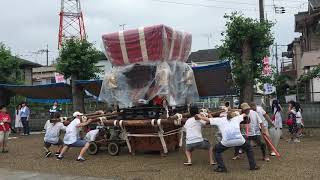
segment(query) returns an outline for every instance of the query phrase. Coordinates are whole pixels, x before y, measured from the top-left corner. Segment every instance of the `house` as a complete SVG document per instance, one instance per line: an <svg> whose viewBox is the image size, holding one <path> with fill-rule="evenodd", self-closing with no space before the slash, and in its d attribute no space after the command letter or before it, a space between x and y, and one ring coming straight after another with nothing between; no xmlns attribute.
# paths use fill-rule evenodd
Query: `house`
<svg viewBox="0 0 320 180"><path fill-rule="evenodd" d="M56 75L57 73L55 65L51 65L53 66L47 66L34 68L33 71L33 77L32 81L33 85L40 85L47 84L56 83ZM100 72L96 75L100 78L98 79L103 79L106 73L111 71L112 67L111 63L106 59L102 59L104 60L100 60L95 66L99 68Z"/></svg>
<svg viewBox="0 0 320 180"><path fill-rule="evenodd" d="M221 62L221 61L219 58L218 50L216 49L206 49L202 50L199 50L195 52L192 52L189 56L187 60L187 62L189 65L196 66L201 66L210 65Z"/></svg>
<svg viewBox="0 0 320 180"><path fill-rule="evenodd" d="M311 70L316 66L320 65L320 3L315 0L309 0L309 10L305 12L300 12L295 15L295 32L301 33L301 36L299 38L295 38L293 42L288 45L287 53L282 54L286 57L293 60L282 66L282 74L289 75L293 79L295 84L299 83L298 81L301 76L302 75L309 72ZM297 91L302 100L314 102L320 102L320 79L314 78L302 86L298 86Z"/></svg>
<svg viewBox="0 0 320 180"><path fill-rule="evenodd" d="M18 79L21 79L24 83L26 85L32 85L32 81L33 77L32 79L33 74L32 69L35 68L43 66L42 65L23 59L19 58L20 63L21 77Z"/></svg>

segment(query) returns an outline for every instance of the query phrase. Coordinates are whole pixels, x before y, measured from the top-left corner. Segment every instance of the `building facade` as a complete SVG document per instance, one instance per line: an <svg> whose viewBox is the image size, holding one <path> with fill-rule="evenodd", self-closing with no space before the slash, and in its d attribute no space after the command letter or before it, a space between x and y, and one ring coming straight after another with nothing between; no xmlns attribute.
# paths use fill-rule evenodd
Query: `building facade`
<svg viewBox="0 0 320 180"><path fill-rule="evenodd" d="M282 74L288 75L292 77L293 83L297 84L297 93L299 97L302 101L316 102L320 102L320 82L319 78L312 79L308 82L303 84L299 83L299 79L303 74L307 73L315 67L320 65L320 4L315 1L309 0L309 10L305 12L300 12L295 15L295 32L301 33L301 36L299 38L295 38L293 42L288 45L288 51L283 55L293 60L286 64L282 65L281 72L282 70Z"/></svg>

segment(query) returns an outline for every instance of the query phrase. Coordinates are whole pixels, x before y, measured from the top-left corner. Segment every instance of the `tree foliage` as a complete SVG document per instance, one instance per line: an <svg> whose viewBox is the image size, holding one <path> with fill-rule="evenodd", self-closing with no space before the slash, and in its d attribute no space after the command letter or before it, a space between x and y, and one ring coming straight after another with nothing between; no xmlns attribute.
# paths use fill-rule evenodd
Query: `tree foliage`
<svg viewBox="0 0 320 180"><path fill-rule="evenodd" d="M60 51L60 55L58 59L57 67L57 71L64 75L66 79L72 76L72 75L78 77L76 78L84 80L97 78L95 74L99 72L99 68L94 65L99 61L101 56L101 52L96 49L93 44L86 40L82 40L73 38L67 40L63 43Z"/></svg>
<svg viewBox="0 0 320 180"><path fill-rule="evenodd" d="M257 84L257 82L265 83L266 81L270 81L270 77L263 76L263 58L269 55L269 46L273 44L274 39L271 30L273 23L266 21L260 22L257 20L251 18L245 17L241 14L235 12L230 15L225 15L226 21L226 31L221 34L224 36L223 45L219 48L220 52L220 58L230 60L231 64L231 69L234 81L237 86L240 90L240 95L242 90L250 81L252 85L253 84ZM248 63L244 63L243 56L244 55L243 48L245 42L249 43L251 50L251 59L248 60Z"/></svg>
<svg viewBox="0 0 320 180"><path fill-rule="evenodd" d="M18 58L13 56L12 55L10 49L6 47L3 43L0 42L0 83L16 83L19 79L20 70L19 69L20 62Z"/></svg>
<svg viewBox="0 0 320 180"><path fill-rule="evenodd" d="M297 80L301 83L305 83L312 79L317 78L319 78L320 76L320 65L318 65L308 72L300 76L299 80Z"/></svg>

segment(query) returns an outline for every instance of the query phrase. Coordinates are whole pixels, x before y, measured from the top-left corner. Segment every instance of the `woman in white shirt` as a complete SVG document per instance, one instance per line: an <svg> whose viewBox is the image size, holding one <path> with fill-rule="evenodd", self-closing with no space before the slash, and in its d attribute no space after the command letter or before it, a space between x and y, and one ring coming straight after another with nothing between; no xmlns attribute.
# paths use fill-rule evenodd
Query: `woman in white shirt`
<svg viewBox="0 0 320 180"><path fill-rule="evenodd" d="M282 134L282 118L281 116L282 108L278 101L279 100L273 100L272 104L273 118L272 118L274 126L269 129L269 133L270 133L271 140L275 148L277 148L280 140L280 138ZM271 156L275 156L276 155L275 152L271 152Z"/></svg>
<svg viewBox="0 0 320 180"><path fill-rule="evenodd" d="M21 133L22 131L23 126L22 124L20 114L21 106L20 104L16 106L15 115L15 128L17 133Z"/></svg>

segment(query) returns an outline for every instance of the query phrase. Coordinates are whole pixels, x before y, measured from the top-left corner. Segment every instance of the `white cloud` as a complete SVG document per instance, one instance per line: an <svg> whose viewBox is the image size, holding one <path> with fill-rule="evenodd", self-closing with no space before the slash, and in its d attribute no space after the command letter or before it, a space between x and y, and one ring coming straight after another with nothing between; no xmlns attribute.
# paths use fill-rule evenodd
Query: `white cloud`
<svg viewBox="0 0 320 180"><path fill-rule="evenodd" d="M108 32L112 32L120 30L119 24L126 24L125 29L134 28L145 25L158 24L166 24L175 28L191 32L193 35L193 44L192 49L195 50L208 48L208 34L212 33L212 38L209 39L210 48L220 44L221 37L220 33L224 30L224 22L223 15L231 12L235 9L250 9L243 11L245 15L254 18L258 18L258 10L257 1L250 0L240 1L239 2L248 4L232 3L237 1L233 0L167 0L181 3L202 4L210 6L216 6L221 8L193 6L172 4L150 0L81 0L82 6L87 33L90 41L94 41L100 47L102 34ZM34 56L30 53L44 48L47 43L53 52L51 58L57 54L58 27L59 21L60 1L56 0L0 0L0 19L1 25L0 36L0 40L10 46L15 54L28 55L25 59L36 60L44 60L41 56ZM300 9L292 9L288 14L277 15L272 12L272 7L266 6L268 18L272 20L277 20L277 24L274 28L274 32L277 42L281 44L287 44L291 42L296 35L294 32L294 14ZM292 6L297 6L302 3L287 1L277 1L280 5L289 4Z"/></svg>

